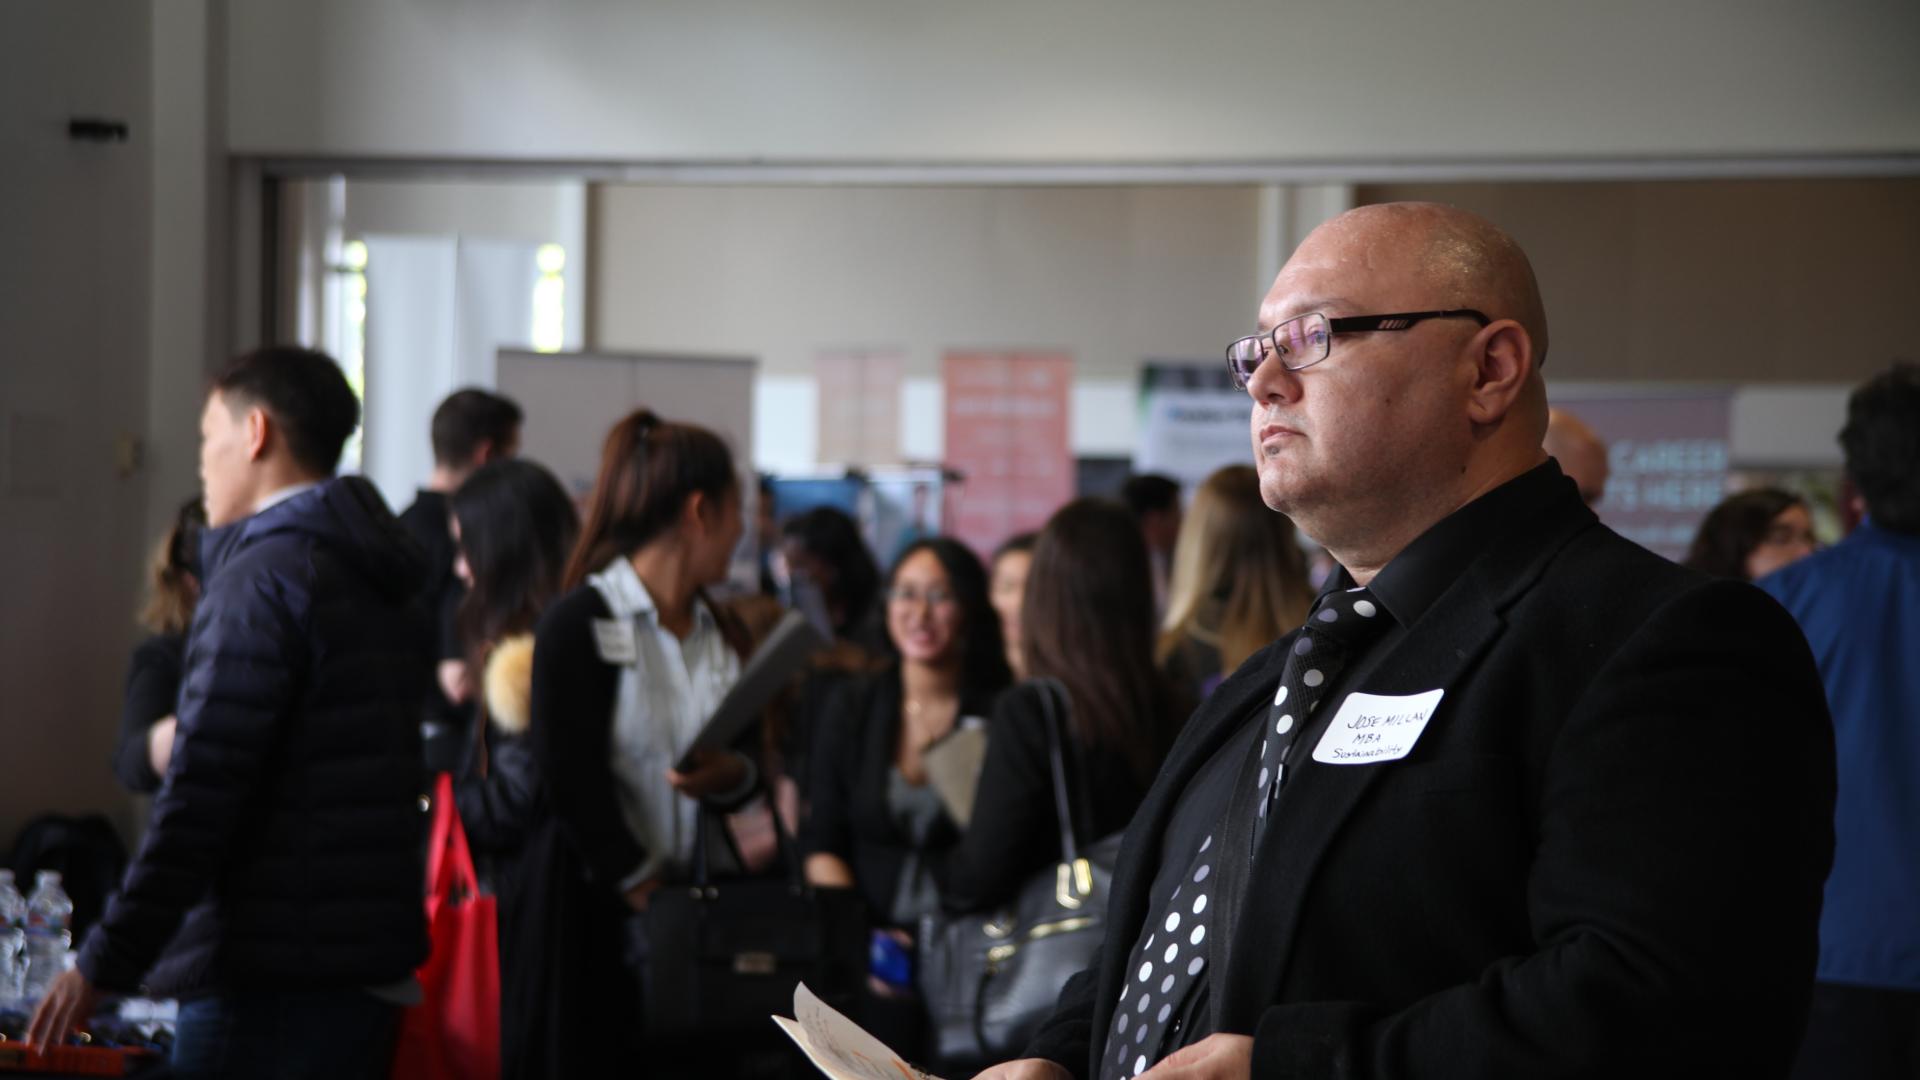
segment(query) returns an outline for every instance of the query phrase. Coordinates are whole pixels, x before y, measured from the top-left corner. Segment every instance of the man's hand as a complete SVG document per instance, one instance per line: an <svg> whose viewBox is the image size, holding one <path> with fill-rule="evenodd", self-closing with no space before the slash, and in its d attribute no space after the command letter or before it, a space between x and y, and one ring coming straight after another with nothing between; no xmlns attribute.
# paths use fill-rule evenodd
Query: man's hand
<svg viewBox="0 0 1920 1080"><path fill-rule="evenodd" d="M464 660L451 659L439 661L436 666L436 681L440 690L448 702L456 705L465 704L471 695L471 686L467 677L467 665Z"/></svg>
<svg viewBox="0 0 1920 1080"><path fill-rule="evenodd" d="M1142 1075L1142 1080L1247 1080L1250 1076L1251 1062L1254 1040L1249 1036L1218 1033L1171 1054Z"/></svg>
<svg viewBox="0 0 1920 1080"><path fill-rule="evenodd" d="M68 1035L91 1018L99 997L97 990L78 970L68 970L53 981L30 1021L25 1034L26 1043L45 1050L62 1044Z"/></svg>
<svg viewBox="0 0 1920 1080"><path fill-rule="evenodd" d="M643 914L647 912L652 895L662 886L659 878L652 878L641 882L625 892L624 897L628 905L635 911Z"/></svg>
<svg viewBox="0 0 1920 1080"><path fill-rule="evenodd" d="M994 1066L978 1074L973 1080L1074 1080L1069 1072L1054 1062L1043 1059L1021 1059Z"/></svg>
<svg viewBox="0 0 1920 1080"><path fill-rule="evenodd" d="M157 721L149 728L147 740L147 753L148 761L157 777L164 778L171 760L177 728L177 718L171 714Z"/></svg>
<svg viewBox="0 0 1920 1080"><path fill-rule="evenodd" d="M740 754L728 752L703 752L694 754L691 769L684 773L669 769L667 779L673 788L683 794L696 799L705 799L723 793L737 791L747 778L747 762Z"/></svg>

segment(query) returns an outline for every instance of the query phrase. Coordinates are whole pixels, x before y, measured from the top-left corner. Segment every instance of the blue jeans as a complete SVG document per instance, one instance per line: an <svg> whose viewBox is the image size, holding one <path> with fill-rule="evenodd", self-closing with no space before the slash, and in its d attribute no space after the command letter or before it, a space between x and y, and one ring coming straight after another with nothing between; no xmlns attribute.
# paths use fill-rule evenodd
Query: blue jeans
<svg viewBox="0 0 1920 1080"><path fill-rule="evenodd" d="M249 991L218 994L181 1003L171 1057L171 1075L182 1080L222 1080L244 1078L283 1080L385 1078L389 1073L401 1009L360 989L274 992Z"/></svg>

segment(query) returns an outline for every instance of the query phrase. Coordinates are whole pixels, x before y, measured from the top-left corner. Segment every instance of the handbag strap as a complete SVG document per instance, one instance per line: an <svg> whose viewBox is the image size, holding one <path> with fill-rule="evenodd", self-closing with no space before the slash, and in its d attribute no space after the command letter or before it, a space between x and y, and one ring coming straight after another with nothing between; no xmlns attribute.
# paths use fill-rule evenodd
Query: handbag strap
<svg viewBox="0 0 1920 1080"><path fill-rule="evenodd" d="M436 904L461 892L470 896L479 893L477 874L455 800L451 774L443 772L438 774L432 800L433 814L428 851L427 881L429 901Z"/></svg>
<svg viewBox="0 0 1920 1080"><path fill-rule="evenodd" d="M790 884L798 891L805 887L803 866L797 850L797 841L790 835L780 814L775 797L763 774L756 783L755 790L765 802L775 834L778 858L785 863ZM697 800L696 827L693 857L693 884L702 888L710 884L711 876L708 854L710 819L720 819L724 816L701 800ZM749 795L748 804L752 802L753 796Z"/></svg>
<svg viewBox="0 0 1920 1080"><path fill-rule="evenodd" d="M1034 680L1039 691L1048 745L1049 766L1063 862L1071 864L1079 858L1079 841L1075 818L1072 812L1069 782L1065 767L1063 744L1067 736L1063 729L1065 723L1059 713L1071 706L1064 687L1054 678L1042 678Z"/></svg>

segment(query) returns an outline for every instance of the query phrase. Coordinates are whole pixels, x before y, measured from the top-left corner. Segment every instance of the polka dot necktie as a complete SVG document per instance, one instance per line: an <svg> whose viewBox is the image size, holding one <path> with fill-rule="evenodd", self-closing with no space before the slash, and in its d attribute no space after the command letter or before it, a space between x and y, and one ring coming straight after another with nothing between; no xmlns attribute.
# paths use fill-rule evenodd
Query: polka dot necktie
<svg viewBox="0 0 1920 1080"><path fill-rule="evenodd" d="M1208 963L1206 940L1213 933L1215 871L1226 845L1214 842L1224 829L1205 837L1170 894L1156 901L1131 957L1102 1062L1101 1080L1124 1080L1137 1076L1174 1049L1168 1038ZM1293 645L1268 716L1243 767L1227 814L1256 814L1252 835L1256 844L1282 784L1292 740L1350 657L1359 653L1390 621L1365 589L1356 589L1324 596Z"/></svg>
<svg viewBox="0 0 1920 1080"><path fill-rule="evenodd" d="M1351 658L1361 653L1391 622L1367 589L1357 588L1324 595L1293 643L1269 716L1270 724L1243 769L1239 788L1230 804L1229 815L1253 813L1252 843L1246 854L1251 859L1260 842L1284 781L1294 737L1322 702L1326 692Z"/></svg>

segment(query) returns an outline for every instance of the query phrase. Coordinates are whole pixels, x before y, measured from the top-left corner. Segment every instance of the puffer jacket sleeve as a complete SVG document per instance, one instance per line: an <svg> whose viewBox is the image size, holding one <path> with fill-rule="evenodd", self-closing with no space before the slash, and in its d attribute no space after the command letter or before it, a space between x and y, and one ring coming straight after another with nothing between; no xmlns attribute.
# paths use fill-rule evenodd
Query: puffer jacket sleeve
<svg viewBox="0 0 1920 1080"><path fill-rule="evenodd" d="M148 832L117 894L81 949L76 965L96 987L132 991L178 929L187 911L207 895L278 739L278 727L299 699L307 662L304 631L275 575L260 574L227 579L232 585L206 597L198 607L185 665L173 762L154 804Z"/></svg>

